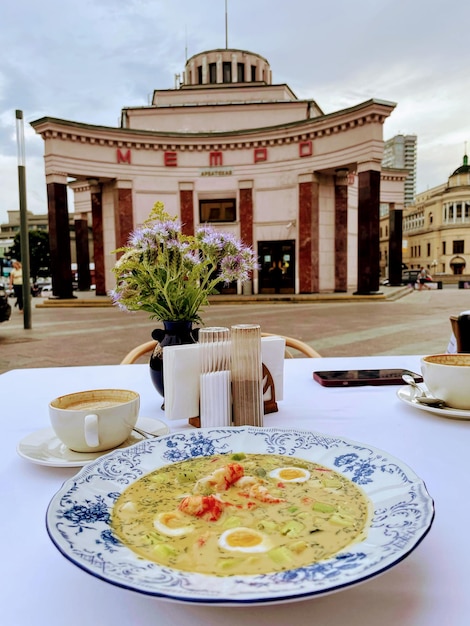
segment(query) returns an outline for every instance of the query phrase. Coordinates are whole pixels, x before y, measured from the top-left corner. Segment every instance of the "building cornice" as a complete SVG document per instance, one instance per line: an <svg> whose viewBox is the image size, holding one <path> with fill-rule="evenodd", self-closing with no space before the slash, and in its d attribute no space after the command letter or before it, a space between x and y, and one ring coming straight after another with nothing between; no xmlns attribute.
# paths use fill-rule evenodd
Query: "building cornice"
<svg viewBox="0 0 470 626"><path fill-rule="evenodd" d="M44 140L57 139L67 141L140 150L169 150L190 151L251 149L261 147L267 147L318 139L345 132L369 124L383 124L395 107L394 103L372 99L355 106L329 114L285 124L260 128L235 131L206 133L168 132L100 126L50 117L44 117L31 122L31 126Z"/></svg>

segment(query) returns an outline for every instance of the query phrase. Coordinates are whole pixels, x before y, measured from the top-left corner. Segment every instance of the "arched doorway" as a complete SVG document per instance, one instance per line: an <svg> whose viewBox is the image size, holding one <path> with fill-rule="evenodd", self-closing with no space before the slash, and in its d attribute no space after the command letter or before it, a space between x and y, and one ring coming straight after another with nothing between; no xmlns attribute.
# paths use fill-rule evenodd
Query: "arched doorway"
<svg viewBox="0 0 470 626"><path fill-rule="evenodd" d="M450 266L454 275L460 275L464 273L464 268L465 270L466 263L465 259L459 256L455 256L450 262Z"/></svg>

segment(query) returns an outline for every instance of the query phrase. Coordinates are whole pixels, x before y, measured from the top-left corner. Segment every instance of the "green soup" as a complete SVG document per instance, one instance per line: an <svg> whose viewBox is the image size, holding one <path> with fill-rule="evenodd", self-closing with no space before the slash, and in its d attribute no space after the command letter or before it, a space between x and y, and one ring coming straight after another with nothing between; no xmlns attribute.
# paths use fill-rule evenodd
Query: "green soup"
<svg viewBox="0 0 470 626"><path fill-rule="evenodd" d="M112 527L115 534L125 545L144 558L180 570L220 576L259 574L296 568L330 557L350 544L365 537L371 504L363 492L352 482L337 472L305 460L280 455L239 453L196 458L165 466L143 477L128 487L116 501L112 516Z"/></svg>

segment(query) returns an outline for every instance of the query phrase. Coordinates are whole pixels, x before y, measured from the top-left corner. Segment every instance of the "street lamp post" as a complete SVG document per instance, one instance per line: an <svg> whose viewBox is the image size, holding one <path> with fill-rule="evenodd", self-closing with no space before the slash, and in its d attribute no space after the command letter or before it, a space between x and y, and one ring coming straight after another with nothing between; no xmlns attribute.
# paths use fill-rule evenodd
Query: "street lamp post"
<svg viewBox="0 0 470 626"><path fill-rule="evenodd" d="M25 153L24 142L24 133L23 112L20 110L16 110L16 125L18 156L18 174L19 196L20 226L20 240L22 271L23 311L25 329L31 329L31 299L30 276L29 245L29 237L27 211L26 187Z"/></svg>

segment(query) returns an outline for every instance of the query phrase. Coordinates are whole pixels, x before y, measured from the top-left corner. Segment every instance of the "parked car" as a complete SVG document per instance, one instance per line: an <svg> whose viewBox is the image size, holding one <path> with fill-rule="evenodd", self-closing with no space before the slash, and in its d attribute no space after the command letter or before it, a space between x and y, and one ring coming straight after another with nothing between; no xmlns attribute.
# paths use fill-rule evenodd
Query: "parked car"
<svg viewBox="0 0 470 626"><path fill-rule="evenodd" d="M40 285L41 289L40 294L42 297L48 297L52 295L52 284L42 284L44 285Z"/></svg>
<svg viewBox="0 0 470 626"><path fill-rule="evenodd" d="M414 285L418 278L420 271L419 269L414 270L406 269L402 269L402 273L401 280L402 284L410 284ZM391 283L387 277L381 281L381 285L387 286Z"/></svg>
<svg viewBox="0 0 470 626"><path fill-rule="evenodd" d="M406 270L402 270L402 282L405 284L415 284L421 271L418 269L413 270L408 269Z"/></svg>
<svg viewBox="0 0 470 626"><path fill-rule="evenodd" d="M9 320L11 315L11 306L8 301L8 298L6 290L3 284L0 284L0 322L4 322Z"/></svg>

